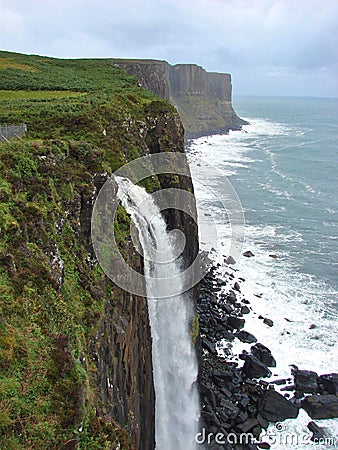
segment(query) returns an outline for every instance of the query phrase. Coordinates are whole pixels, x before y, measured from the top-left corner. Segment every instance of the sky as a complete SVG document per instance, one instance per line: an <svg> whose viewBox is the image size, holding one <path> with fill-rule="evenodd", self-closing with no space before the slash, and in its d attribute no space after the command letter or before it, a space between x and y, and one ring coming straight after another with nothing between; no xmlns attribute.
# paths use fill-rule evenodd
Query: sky
<svg viewBox="0 0 338 450"><path fill-rule="evenodd" d="M338 0L122 0L0 0L0 50L67 58L72 57L105 57L146 58L166 60L170 63L193 63L203 66L206 70L231 73L234 95L268 95L338 97Z"/></svg>

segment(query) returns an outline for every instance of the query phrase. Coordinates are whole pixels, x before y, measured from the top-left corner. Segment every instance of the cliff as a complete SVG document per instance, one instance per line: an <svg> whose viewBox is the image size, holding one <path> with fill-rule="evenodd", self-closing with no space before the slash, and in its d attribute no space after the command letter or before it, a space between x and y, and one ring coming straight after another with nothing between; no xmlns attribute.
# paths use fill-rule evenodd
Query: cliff
<svg viewBox="0 0 338 450"><path fill-rule="evenodd" d="M105 276L97 261L90 242L91 213L97 193L110 174L128 161L149 153L173 151L184 152L184 134L178 114L171 105L137 86L134 79L112 65L110 60L64 60L0 52L0 123L26 123L28 131L23 139L0 144L0 230L1 236L0 259L0 370L0 447L15 450L30 448L49 449L94 449L111 448L150 450L154 447L154 392L152 376L151 342L146 299L122 291ZM124 210L119 208L116 220L116 238L121 252L132 267L142 272L142 258L134 251L130 236L130 221ZM197 225L178 211L168 210L166 216L169 227L181 228L189 238L184 254L187 262L198 252ZM173 186L192 191L191 178L165 176L144 181L149 190Z"/></svg>
<svg viewBox="0 0 338 450"><path fill-rule="evenodd" d="M232 87L230 74L209 72L194 64L179 64L172 66L165 61L147 60L113 60L113 64L124 68L128 73L136 77L140 85L154 92L159 96L173 104L178 110L185 129L186 137L188 138L216 133L226 133L230 130L240 129L245 122L237 116L232 106Z"/></svg>

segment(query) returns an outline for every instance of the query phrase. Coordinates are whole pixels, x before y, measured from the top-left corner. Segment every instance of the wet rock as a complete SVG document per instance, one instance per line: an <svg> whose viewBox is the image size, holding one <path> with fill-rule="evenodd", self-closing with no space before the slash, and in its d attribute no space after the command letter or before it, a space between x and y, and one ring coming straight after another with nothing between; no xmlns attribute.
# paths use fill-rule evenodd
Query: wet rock
<svg viewBox="0 0 338 450"><path fill-rule="evenodd" d="M231 265L236 264L236 260L231 256L230 255L227 259L226 257L226 261L225 259L226 264Z"/></svg>
<svg viewBox="0 0 338 450"><path fill-rule="evenodd" d="M240 291L240 286L238 282L235 282L234 286L234 290L238 291L239 293Z"/></svg>
<svg viewBox="0 0 338 450"><path fill-rule="evenodd" d="M244 314L248 314L250 313L250 309L245 305L241 307L241 313Z"/></svg>
<svg viewBox="0 0 338 450"><path fill-rule="evenodd" d="M277 392L273 390L266 390L263 394L259 407L259 411L262 416L267 420L271 422L275 422L282 421L288 418L297 418L299 411L299 407L287 399Z"/></svg>
<svg viewBox="0 0 338 450"><path fill-rule="evenodd" d="M230 315L228 318L228 325L229 329L234 329L239 330L243 328L245 324L245 320L240 318L236 316Z"/></svg>
<svg viewBox="0 0 338 450"><path fill-rule="evenodd" d="M235 293L234 292L230 290L228 294L226 295L226 299L229 303L233 305L234 304L237 302L237 298Z"/></svg>
<svg viewBox="0 0 338 450"><path fill-rule="evenodd" d="M290 379L276 379L278 380L274 380L272 383L276 385L286 385Z"/></svg>
<svg viewBox="0 0 338 450"><path fill-rule="evenodd" d="M201 339L202 347L208 351L208 352L212 354L216 354L217 352L214 344L207 339L206 337L202 337Z"/></svg>
<svg viewBox="0 0 338 450"><path fill-rule="evenodd" d="M251 348L251 353L264 364L268 367L276 367L276 362L269 349L265 346L259 343L258 343L252 347Z"/></svg>
<svg viewBox="0 0 338 450"><path fill-rule="evenodd" d="M316 372L305 370L296 370L294 373L294 380L295 386L297 391L301 393L316 393L318 390L318 385L317 383L318 375Z"/></svg>
<svg viewBox="0 0 338 450"><path fill-rule="evenodd" d="M338 395L338 373L333 373L329 374L321 375L318 380L319 390L320 393L325 393Z"/></svg>
<svg viewBox="0 0 338 450"><path fill-rule="evenodd" d="M263 321L263 323L269 326L270 327L272 327L274 324L272 320L268 318L264 318Z"/></svg>
<svg viewBox="0 0 338 450"><path fill-rule="evenodd" d="M246 343L253 343L257 342L257 338L249 332L242 330L236 334L236 336L241 342Z"/></svg>
<svg viewBox="0 0 338 450"><path fill-rule="evenodd" d="M315 422L312 421L308 423L307 428L313 433L310 440L318 442L321 439L325 437L325 433L324 429L318 426Z"/></svg>
<svg viewBox="0 0 338 450"><path fill-rule="evenodd" d="M311 418L316 419L338 418L338 396L330 394L328 395L311 395L306 397L301 403L301 407L308 413Z"/></svg>
<svg viewBox="0 0 338 450"><path fill-rule="evenodd" d="M244 375L249 378L254 378L267 377L271 376L271 373L267 366L254 356L250 355L249 355L245 358L245 362L242 370Z"/></svg>
<svg viewBox="0 0 338 450"><path fill-rule="evenodd" d="M254 252L249 251L245 251L243 254L243 256L250 258L251 257L256 256L252 253Z"/></svg>
<svg viewBox="0 0 338 450"><path fill-rule="evenodd" d="M236 427L238 431L239 431L242 433L246 433L253 429L255 427L259 425L259 423L257 419L255 418L251 418L249 419L243 423L240 424Z"/></svg>
<svg viewBox="0 0 338 450"><path fill-rule="evenodd" d="M270 449L271 447L271 445L269 443L265 442L259 442L258 444L257 442L257 447L260 449Z"/></svg>

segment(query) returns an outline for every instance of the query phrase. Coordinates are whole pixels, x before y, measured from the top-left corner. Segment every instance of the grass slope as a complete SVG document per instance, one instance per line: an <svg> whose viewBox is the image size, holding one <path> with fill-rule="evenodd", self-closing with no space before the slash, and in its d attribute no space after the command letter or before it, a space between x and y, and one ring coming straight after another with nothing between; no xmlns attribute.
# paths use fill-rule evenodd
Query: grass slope
<svg viewBox="0 0 338 450"><path fill-rule="evenodd" d="M140 134L137 122L158 111L173 110L169 105L137 86L137 80L127 75L108 60L62 60L4 52L0 52L0 123L27 123L28 131L24 139L0 144L0 416L0 448L8 450L33 449L59 449L68 441L68 447L89 450L115 448L120 442L121 448L131 448L126 433L112 421L107 421L100 412L92 379L96 369L88 349L96 330L106 302L114 303L114 290L98 266L91 267L88 263L88 232L82 226L81 205L90 204L95 189L93 179L97 173L111 173L123 164L139 155ZM129 229L128 218L122 209L118 214L117 232L122 248Z"/></svg>

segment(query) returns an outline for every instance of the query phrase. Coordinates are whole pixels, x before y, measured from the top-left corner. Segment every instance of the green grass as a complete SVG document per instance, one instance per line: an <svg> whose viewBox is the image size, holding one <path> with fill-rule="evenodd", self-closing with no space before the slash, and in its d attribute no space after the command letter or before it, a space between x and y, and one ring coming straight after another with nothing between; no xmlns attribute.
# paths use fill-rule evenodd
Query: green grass
<svg viewBox="0 0 338 450"><path fill-rule="evenodd" d="M103 314L106 302L114 303L114 289L97 264L93 267L88 264L88 229L84 231L83 205L91 204L96 174L113 172L127 162L138 157L146 147L145 137L141 135L139 122L174 110L171 106L138 86L137 81L107 60L65 60L0 52L0 123L26 123L29 129L22 141L14 140L10 143L0 143L0 426L0 448L8 450L58 450L67 440L76 439L80 449L89 450L115 448L120 441L122 450L131 448L126 434L117 424L102 417L98 412L94 378L97 369L89 349L89 343L95 334ZM122 252L128 256L129 218L121 207L117 214L116 235ZM52 264L54 254L62 261L63 268ZM159 180L144 181L151 191Z"/></svg>
<svg viewBox="0 0 338 450"><path fill-rule="evenodd" d="M63 91L28 91L18 90L20 91L0 90L0 101L7 100L7 101L32 99L36 100L55 99L63 99L71 97L78 97L85 94L81 92Z"/></svg>

